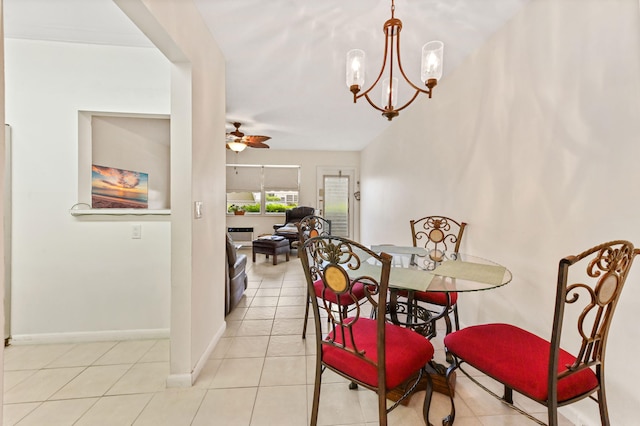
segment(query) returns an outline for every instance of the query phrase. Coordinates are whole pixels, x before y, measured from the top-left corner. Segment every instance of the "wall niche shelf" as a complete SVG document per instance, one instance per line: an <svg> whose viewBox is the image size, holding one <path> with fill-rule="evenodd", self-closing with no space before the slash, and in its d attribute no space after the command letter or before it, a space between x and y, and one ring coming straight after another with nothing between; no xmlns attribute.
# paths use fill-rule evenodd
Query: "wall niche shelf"
<svg viewBox="0 0 640 426"><path fill-rule="evenodd" d="M140 216L155 217L160 220L171 214L170 195L170 116L162 114L151 114L118 112L78 111L78 202L68 211L73 217L90 216L100 220L116 220L116 216L142 217ZM114 207L109 209L109 203L95 204L93 190L94 166L98 167L138 172L147 176L139 190L147 192L144 208L118 208L118 206L126 206L132 204L110 204ZM98 192L98 196L111 194ZM92 204L103 208L91 208ZM95 179L102 179L99 174Z"/></svg>
<svg viewBox="0 0 640 426"><path fill-rule="evenodd" d="M70 209L69 211L72 216L100 215L113 216L129 216L127 215L136 216L167 216L171 214L171 209L165 209L152 210L144 209L121 209L114 208L110 209Z"/></svg>

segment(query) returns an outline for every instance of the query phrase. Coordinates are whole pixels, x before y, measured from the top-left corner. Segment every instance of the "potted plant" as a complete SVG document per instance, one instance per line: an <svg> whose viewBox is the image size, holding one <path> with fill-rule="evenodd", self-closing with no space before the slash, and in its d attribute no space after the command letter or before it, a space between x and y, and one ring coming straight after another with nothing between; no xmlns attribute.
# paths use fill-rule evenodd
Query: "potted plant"
<svg viewBox="0 0 640 426"><path fill-rule="evenodd" d="M234 215L244 215L245 213L244 207L233 204L229 206L228 211L234 213Z"/></svg>

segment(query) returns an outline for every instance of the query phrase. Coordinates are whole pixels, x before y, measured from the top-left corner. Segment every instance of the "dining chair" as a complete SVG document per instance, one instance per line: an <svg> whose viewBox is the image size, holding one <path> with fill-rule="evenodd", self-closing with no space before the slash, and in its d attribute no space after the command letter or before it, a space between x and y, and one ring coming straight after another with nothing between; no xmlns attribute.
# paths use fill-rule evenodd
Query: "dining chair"
<svg viewBox="0 0 640 426"><path fill-rule="evenodd" d="M563 258L559 263L554 316L550 341L515 326L501 323L470 326L445 336L444 342L454 361L447 374L458 368L466 374L460 366L466 363L504 385L504 396L499 396L480 385L484 389L513 408L540 424L544 424L513 405L513 390L547 407L549 426L558 425L558 408L589 397L598 403L602 425L610 425L605 390L605 350L612 318L633 260L639 252L629 241L617 240L596 246L577 255ZM451 424L455 417L455 409L450 416Z"/></svg>
<svg viewBox="0 0 640 426"><path fill-rule="evenodd" d="M428 216L415 220L410 220L413 247L423 247L429 251L426 259L419 259L427 269L434 269L443 258L443 254L449 252L458 252L464 231L467 225L465 222L459 222L446 216ZM452 325L450 316L453 315L455 329L459 331L459 323L457 302L459 295L455 292L425 292L417 291L413 293L413 300L408 300L417 308L419 301L437 308L428 308L432 314L431 327L428 327L430 337L434 337L436 333L436 320L443 318L446 325L446 334L452 333ZM407 293L400 294L409 297Z"/></svg>
<svg viewBox="0 0 640 426"><path fill-rule="evenodd" d="M297 223L298 235L298 239L297 246L301 246L304 242L310 238L320 236L326 236L331 235L331 221L316 215L308 215L303 218ZM311 294L308 288L307 290L307 302L305 312L302 337L304 339L306 338L306 334L309 312L309 307L311 303ZM351 299L342 299L343 309L348 309L349 305L353 304ZM319 282L314 293L317 297L321 291ZM359 300L364 297L364 292L362 289L358 289ZM300 256L301 252L299 249L298 253ZM334 303L338 303L337 299Z"/></svg>
<svg viewBox="0 0 640 426"><path fill-rule="evenodd" d="M387 425L387 413L394 409L412 392L423 377L428 381L423 406L423 414L427 425L432 392L432 383L427 369L434 353L434 349L430 341L413 330L390 323L385 318L387 294L392 256L386 253L377 254L356 242L340 237L325 235L308 239L302 244L300 257L310 293L320 290L316 297L311 298L316 334L316 363L311 425L317 425L323 372L330 370L354 383L377 393L379 425ZM365 300L347 314L344 310L332 310L330 306L337 299L350 299L354 302L360 298L356 293L360 285L364 290ZM387 392L401 386L405 391L398 401L387 409ZM320 314L321 310L329 318L328 325ZM336 409L333 403L328 409Z"/></svg>

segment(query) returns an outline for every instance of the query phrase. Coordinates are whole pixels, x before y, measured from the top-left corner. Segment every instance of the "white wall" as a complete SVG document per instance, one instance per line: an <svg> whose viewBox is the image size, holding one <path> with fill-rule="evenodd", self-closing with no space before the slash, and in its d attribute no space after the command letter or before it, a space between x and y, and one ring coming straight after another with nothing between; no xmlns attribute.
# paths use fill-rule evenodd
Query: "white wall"
<svg viewBox="0 0 640 426"><path fill-rule="evenodd" d="M224 250L225 160L225 60L192 1L172 0L160 2L148 0L116 0L117 5L133 20L172 63L171 72L171 250L171 374L168 380L169 386L188 386L193 383L225 329L223 300L225 288ZM204 204L202 218L194 218L194 204L197 200Z"/></svg>
<svg viewBox="0 0 640 426"><path fill-rule="evenodd" d="M507 287L483 293L465 294L460 299L461 320L465 325L498 320L515 323L549 338L558 261L561 257L579 252L601 242L621 238L640 246L640 228L637 221L640 200L635 189L640 178L638 136L640 132L640 19L637 0L534 0L459 68L437 86L433 99L422 99L400 114L388 131L363 150L361 178L362 196L362 241L411 244L409 220L429 214L446 214L469 223L461 250L504 263L515 277ZM640 347L640 334L635 315L640 307L640 264L634 265L613 324L607 352L607 390L612 425L636 425L640 397L636 389L640 379L640 368L630 361L631 354ZM566 413L574 422L582 418L586 424L600 424L594 402L585 400Z"/></svg>
<svg viewBox="0 0 640 426"><path fill-rule="evenodd" d="M157 50L7 39L6 44L6 120L13 128L13 232L12 333L16 341L30 339L65 340L75 338L89 339L122 337L132 333L139 335L168 335L170 291L170 225L167 219L146 219L138 217L72 217L68 211L78 200L78 110L169 114L169 63ZM142 224L142 240L131 240L131 228L133 223Z"/></svg>
<svg viewBox="0 0 640 426"><path fill-rule="evenodd" d="M2 38L0 44L0 122L5 122L5 78L4 65L5 61L4 56L3 2L0 0L0 35ZM3 133L0 138L2 148L0 156L1 156L3 165L0 169L2 171L1 176L4 188L7 183L5 180L6 163L5 150L5 136ZM5 337L6 339L5 306L8 304L6 299L0 308L0 323L5 331ZM4 370L0 374L0 391L4 396ZM3 277L0 286L0 291L5 295L7 294L5 290L8 284ZM2 202L3 220L7 219L7 208L3 197ZM0 232L3 240L11 235L11 231L7 232L4 226ZM10 253L5 252L6 242L0 249L4 259L10 258ZM1 276L6 277L6 259L0 267L3 272ZM4 365L4 351L0 351L0 365ZM0 416L3 416L3 402L0 400Z"/></svg>
<svg viewBox="0 0 640 426"><path fill-rule="evenodd" d="M317 184L316 175L319 167L336 167L353 168L359 174L360 162L360 153L349 151L326 151L253 149L249 148L240 153L227 152L227 164L293 165L301 165L301 170L299 200L299 205L320 208L317 204ZM254 227L254 236L273 233L273 225L277 223L284 223L285 214L277 215L262 215L258 216L247 214L243 216L228 216L226 222L228 227ZM359 239L359 202L352 198L351 202L355 210L354 239Z"/></svg>

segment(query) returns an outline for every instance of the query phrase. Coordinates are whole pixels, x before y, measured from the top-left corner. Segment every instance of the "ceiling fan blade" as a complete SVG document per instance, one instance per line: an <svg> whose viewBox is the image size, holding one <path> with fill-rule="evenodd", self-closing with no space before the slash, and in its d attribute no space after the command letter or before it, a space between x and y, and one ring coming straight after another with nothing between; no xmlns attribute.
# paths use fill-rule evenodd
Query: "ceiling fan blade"
<svg viewBox="0 0 640 426"><path fill-rule="evenodd" d="M269 145L265 144L264 142L272 138L268 136L256 135L246 135L238 129L242 124L238 122L234 122L232 123L236 130L230 132L226 134L227 148L231 149L228 144L231 143L238 142L243 143L247 146L253 148L269 148Z"/></svg>
<svg viewBox="0 0 640 426"><path fill-rule="evenodd" d="M255 148L269 148L269 145L266 144L262 142L246 142L246 144L248 147Z"/></svg>
<svg viewBox="0 0 640 426"><path fill-rule="evenodd" d="M268 136L252 135L247 135L249 136L244 136L243 141L246 143L262 143L272 138Z"/></svg>

